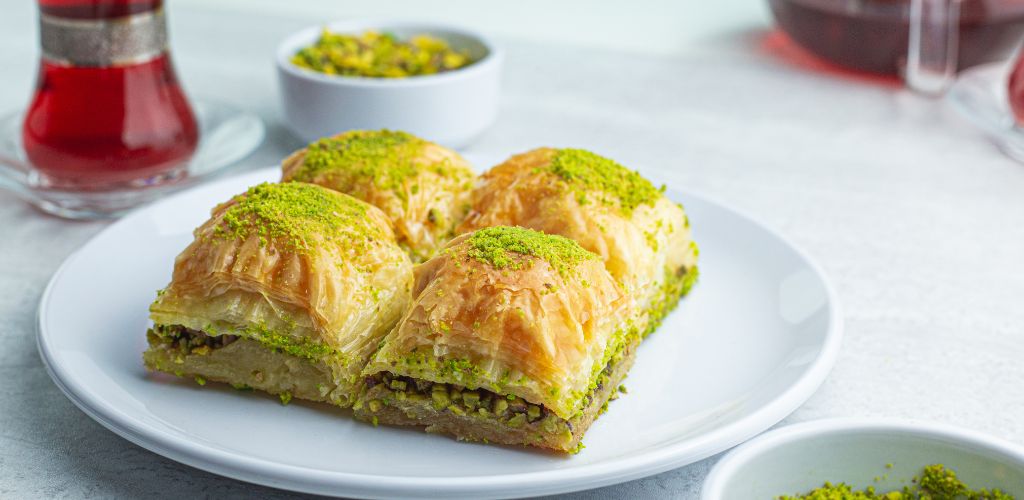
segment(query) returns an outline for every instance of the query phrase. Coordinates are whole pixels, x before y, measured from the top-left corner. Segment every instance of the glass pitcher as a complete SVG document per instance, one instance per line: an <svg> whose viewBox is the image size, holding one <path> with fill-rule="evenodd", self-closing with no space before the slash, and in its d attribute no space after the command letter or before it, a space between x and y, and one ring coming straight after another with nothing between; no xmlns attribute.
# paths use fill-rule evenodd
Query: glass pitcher
<svg viewBox="0 0 1024 500"><path fill-rule="evenodd" d="M957 70L1007 58L1024 36L1024 0L768 0L779 27L793 40L817 56L846 67L867 72L902 76L910 88L929 94L941 93L950 83Z"/></svg>

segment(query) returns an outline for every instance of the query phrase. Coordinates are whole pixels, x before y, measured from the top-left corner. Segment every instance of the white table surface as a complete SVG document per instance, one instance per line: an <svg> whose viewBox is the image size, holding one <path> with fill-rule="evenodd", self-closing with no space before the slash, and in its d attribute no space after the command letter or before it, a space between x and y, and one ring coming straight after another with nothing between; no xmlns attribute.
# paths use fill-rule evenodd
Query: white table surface
<svg viewBox="0 0 1024 500"><path fill-rule="evenodd" d="M693 39L670 55L545 43L506 36L498 38L509 52L500 120L470 151L510 153L543 144L588 147L628 164L660 169L674 184L707 193L749 212L791 237L819 260L835 284L845 308L846 339L836 367L819 392L781 424L831 417L864 416L915 417L962 425L1024 445L1024 166L1006 159L973 130L939 104L888 86L807 72L764 52L765 21ZM35 350L35 308L45 283L64 258L107 224L103 222L68 222L39 214L5 193L0 197L0 400L0 498L79 497L288 497L288 493L241 483L186 467L144 450L108 432L75 408L50 381ZM256 110L268 125L268 141L241 168L271 165L299 145L281 126L270 53L279 38L318 19L309 13L290 16L242 14L237 1L213 8L188 0L172 7L172 38L180 75L191 93L228 100ZM37 56L34 6L29 2L6 2L0 16L0 110L24 107L33 82ZM714 458L649 478L567 497L694 498Z"/></svg>

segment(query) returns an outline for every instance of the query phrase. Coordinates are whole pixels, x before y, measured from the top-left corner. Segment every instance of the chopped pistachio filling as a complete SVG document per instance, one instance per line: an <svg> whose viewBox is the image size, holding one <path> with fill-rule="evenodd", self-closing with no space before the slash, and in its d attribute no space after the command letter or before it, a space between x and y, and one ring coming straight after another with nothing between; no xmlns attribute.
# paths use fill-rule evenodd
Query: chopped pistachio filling
<svg viewBox="0 0 1024 500"><path fill-rule="evenodd" d="M265 183L249 188L247 192L235 198L235 203L227 209L213 234L218 237L243 239L256 235L264 246L272 239L289 251L307 253L317 246L317 241L322 239L357 250L365 249L369 243L384 236L382 229L367 218L367 205L353 198L315 185L295 182L276 184Z"/></svg>
<svg viewBox="0 0 1024 500"><path fill-rule="evenodd" d="M212 351L228 345L240 338L248 338L258 342L268 349L298 357L304 358L314 362L331 358L335 361L343 362L346 358L342 353L324 344L304 338L299 338L271 332L264 328L254 327L243 329L238 335L226 334L215 334L189 329L179 325L154 325L148 333L151 342L159 342L179 351L181 355L207 355Z"/></svg>
<svg viewBox="0 0 1024 500"><path fill-rule="evenodd" d="M541 405L531 404L514 395L502 395L482 389L470 389L460 385L439 383L383 372L366 378L367 394L372 394L374 398L356 405L373 415L390 406L400 407L404 404L428 405L437 411L460 417L479 418L502 424L508 427L536 434L535 438L542 441L541 432L550 435L560 435L566 440L572 440L573 423L563 419Z"/></svg>
<svg viewBox="0 0 1024 500"><path fill-rule="evenodd" d="M548 167L548 171L565 181L572 189L581 205L592 202L589 196L597 193L599 203L616 207L627 216L640 205L652 205L663 196L664 187L657 188L637 172L631 170L612 160L582 149L560 149L555 154Z"/></svg>
<svg viewBox="0 0 1024 500"><path fill-rule="evenodd" d="M483 394L512 400L519 397L510 393L509 386L524 386L534 382L525 376L513 376L507 372L499 380L493 380L488 377L487 372L468 359L438 359L423 353L413 352L400 361L392 364L411 374L421 373L436 378L461 381L460 387L471 387ZM628 346L635 340L637 333L635 328L630 327L617 331L602 359L594 364L591 381L585 391L573 391L573 398L570 408L572 413L570 418L576 417L585 412L592 402L597 392L602 390L609 381L616 364L622 360ZM419 378L403 377L420 383L435 384ZM554 415L554 410L540 406ZM552 394L557 394L557 388L552 388ZM376 385L368 382L368 386ZM375 377L380 374L376 374L369 377Z"/></svg>
<svg viewBox="0 0 1024 500"><path fill-rule="evenodd" d="M464 67L472 62L467 53L452 49L446 41L440 38L424 34L412 36L407 40L401 40L393 34L369 31L357 35L333 32L324 27L319 39L313 45L300 49L290 61L297 66L330 75L336 75L387 78L399 78L440 73Z"/></svg>
<svg viewBox="0 0 1024 500"><path fill-rule="evenodd" d="M212 351L228 345L240 338L235 335L208 335L202 332L175 325L154 325L146 334L151 343L160 343L178 351L180 355L207 355Z"/></svg>
<svg viewBox="0 0 1024 500"><path fill-rule="evenodd" d="M576 242L567 238L520 227L497 226L481 229L473 233L468 240L470 246L469 257L498 269L508 268L517 269L522 268L523 258L541 258L564 277L569 274L584 261L598 259L597 255L584 249Z"/></svg>
<svg viewBox="0 0 1024 500"><path fill-rule="evenodd" d="M545 441L545 435L561 443L568 443L579 437L573 434L605 411L609 400L619 396L615 386L610 384L612 374L623 369L619 363L623 356L609 356L610 362L601 373L584 399L587 407L567 419L558 416L555 412L541 404L533 404L515 395L449 383L440 383L389 372L380 372L365 378L365 393L355 408L374 421L379 414L383 418L389 412L399 411L414 421L422 421L424 408L429 408L452 419L465 418L487 419L488 425L499 424L524 433L528 440ZM600 407L595 407L594 398L604 398ZM578 446L567 452L575 454L583 447ZM466 438L456 432L460 439Z"/></svg>
<svg viewBox="0 0 1024 500"><path fill-rule="evenodd" d="M365 378L367 389L382 385L389 390L395 399L430 402L436 410L447 410L462 415L474 413L478 415L512 422L513 428L518 420L516 415L524 415L524 422L536 422L550 416L558 418L541 405L528 404L524 399L513 395L500 395L490 391L479 389L469 389L461 385L439 383L403 376L398 376L388 372L383 372ZM378 399L373 399L366 403L366 408L372 412L377 412L386 404L391 402Z"/></svg>

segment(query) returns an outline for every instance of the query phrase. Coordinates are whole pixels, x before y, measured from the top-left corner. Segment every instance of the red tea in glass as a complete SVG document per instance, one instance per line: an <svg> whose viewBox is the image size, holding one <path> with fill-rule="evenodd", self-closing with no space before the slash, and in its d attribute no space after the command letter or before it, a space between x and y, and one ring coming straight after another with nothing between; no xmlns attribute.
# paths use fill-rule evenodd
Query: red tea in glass
<svg viewBox="0 0 1024 500"><path fill-rule="evenodd" d="M176 77L167 48L166 26L162 0L39 0L42 54L35 95L25 117L22 138L28 160L49 186L64 189L108 189L156 184L182 175L198 141L198 129L194 115Z"/></svg>

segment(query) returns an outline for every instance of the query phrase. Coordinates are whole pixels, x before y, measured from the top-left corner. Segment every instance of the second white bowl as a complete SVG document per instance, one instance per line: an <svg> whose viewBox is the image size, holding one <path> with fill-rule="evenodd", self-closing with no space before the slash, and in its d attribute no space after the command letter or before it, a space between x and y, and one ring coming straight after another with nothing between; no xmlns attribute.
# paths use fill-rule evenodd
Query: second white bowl
<svg viewBox="0 0 1024 500"><path fill-rule="evenodd" d="M971 431L940 424L910 421L850 419L816 421L784 427L762 435L735 449L714 466L702 490L702 500L732 500L773 499L783 495L804 494L828 481L835 483L844 482L859 489L872 485L880 492L902 489L926 466L937 463L955 471L958 477L972 489L997 488L1018 498L1024 498L1024 448Z"/></svg>
<svg viewBox="0 0 1024 500"><path fill-rule="evenodd" d="M449 147L459 148L467 145L493 123L498 113L501 68L503 56L499 49L480 35L465 29L441 24L377 20L354 20L334 22L305 29L285 39L278 47L276 58L285 122L296 135L307 142L349 130L383 128L406 131ZM316 42L324 26L335 32L359 34L367 30L386 31L403 38L418 34L427 34L446 40L452 48L468 52L473 62L463 68L438 74L403 78L373 78L327 75L296 66L289 60L300 49Z"/></svg>

